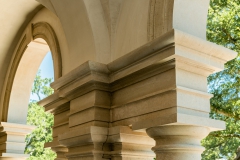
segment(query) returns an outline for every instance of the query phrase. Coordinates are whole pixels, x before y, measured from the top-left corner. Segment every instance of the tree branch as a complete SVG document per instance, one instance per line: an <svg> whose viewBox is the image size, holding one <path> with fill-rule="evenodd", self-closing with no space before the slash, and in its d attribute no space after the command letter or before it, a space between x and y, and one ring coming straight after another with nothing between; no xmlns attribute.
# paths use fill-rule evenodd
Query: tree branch
<svg viewBox="0 0 240 160"><path fill-rule="evenodd" d="M227 117L229 117L233 118L237 120L240 120L240 119L239 115L236 116L232 114L228 113L222 111L217 109L218 108L213 108L215 107L211 106L211 110L212 110L217 113L223 115Z"/></svg>

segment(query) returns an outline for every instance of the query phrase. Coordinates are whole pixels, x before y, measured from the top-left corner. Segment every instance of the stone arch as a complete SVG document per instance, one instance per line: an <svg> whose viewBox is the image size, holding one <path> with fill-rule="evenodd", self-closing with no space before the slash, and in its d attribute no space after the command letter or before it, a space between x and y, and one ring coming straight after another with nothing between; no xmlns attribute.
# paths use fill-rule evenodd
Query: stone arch
<svg viewBox="0 0 240 160"><path fill-rule="evenodd" d="M53 29L48 23L44 22L38 22L40 23L33 24L32 27L32 36L33 40L40 38L44 39L47 43L50 48L52 54L54 65L54 78L57 79L61 77L62 75L62 61L60 48L58 40L55 33Z"/></svg>
<svg viewBox="0 0 240 160"><path fill-rule="evenodd" d="M42 53L43 52L51 51L53 59L54 71L54 78L57 79L61 77L62 75L62 62L61 53L58 40L56 35L53 29L48 23L44 22L39 22L31 25L31 32L28 31L23 37L17 48L15 55L13 58L6 81L6 90L4 94L4 98L2 114L2 122L7 122L16 123L25 123L26 119L14 117L14 122L9 119L9 116L15 116L13 115L15 114L11 115L14 107L10 106L13 100L16 105L17 101L16 96L20 94L19 93L13 93L16 92L13 87L14 83L14 80L20 78L17 75L18 69L21 62L24 57L25 52L27 52L32 46L36 48L37 50L40 49ZM31 91L27 90L22 90L21 94L26 94L30 95ZM35 71L31 72L32 75L28 75L36 77L35 76L36 73L38 68L35 67ZM24 114L26 115L27 110L28 102L25 101L26 104L24 105L25 109ZM39 65L45 55L43 53L42 57L39 57L38 61ZM32 83L28 84L28 85L32 86Z"/></svg>

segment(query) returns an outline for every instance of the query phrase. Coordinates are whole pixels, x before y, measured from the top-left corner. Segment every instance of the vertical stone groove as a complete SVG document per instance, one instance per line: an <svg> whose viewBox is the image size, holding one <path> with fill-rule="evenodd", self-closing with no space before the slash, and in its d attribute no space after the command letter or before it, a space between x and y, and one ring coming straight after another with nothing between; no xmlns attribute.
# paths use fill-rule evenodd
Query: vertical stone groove
<svg viewBox="0 0 240 160"><path fill-rule="evenodd" d="M148 41L154 40L155 39L162 35L173 28L173 14L174 0L150 0L149 7L149 11L148 30Z"/></svg>

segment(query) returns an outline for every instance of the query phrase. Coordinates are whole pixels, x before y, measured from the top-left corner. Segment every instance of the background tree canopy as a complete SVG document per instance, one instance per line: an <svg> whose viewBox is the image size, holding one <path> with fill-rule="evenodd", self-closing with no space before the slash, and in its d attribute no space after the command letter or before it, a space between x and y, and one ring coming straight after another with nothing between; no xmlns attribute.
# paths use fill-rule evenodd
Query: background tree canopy
<svg viewBox="0 0 240 160"><path fill-rule="evenodd" d="M55 153L49 149L44 149L44 143L53 141L52 140L52 133L53 119L53 115L49 113L44 113L44 108L38 105L36 100L30 100L28 110L27 122L29 125L33 125L37 127L31 134L27 135L26 140L26 145L25 152L26 154L30 154L30 156L29 160L54 160L56 157ZM45 97L50 95L53 93L53 89L49 87L49 85L52 81L52 79L46 78L41 78L40 73L39 71L34 81L33 87L32 90L32 94L34 94L38 97L38 101Z"/></svg>
<svg viewBox="0 0 240 160"><path fill-rule="evenodd" d="M224 71L214 74L208 77L208 86L209 92L215 96L211 100L211 111L210 116L211 118L225 121L227 126L226 130L222 131L218 131L210 133L209 136L202 141L202 145L206 148L205 152L201 155L203 160L218 160L222 159L233 160L237 157L235 153L240 144L240 77L240 60L239 56L233 60L226 63ZM210 5L208 18L207 31L207 39L212 42L226 47L239 53L240 51L240 0L211 0Z"/></svg>

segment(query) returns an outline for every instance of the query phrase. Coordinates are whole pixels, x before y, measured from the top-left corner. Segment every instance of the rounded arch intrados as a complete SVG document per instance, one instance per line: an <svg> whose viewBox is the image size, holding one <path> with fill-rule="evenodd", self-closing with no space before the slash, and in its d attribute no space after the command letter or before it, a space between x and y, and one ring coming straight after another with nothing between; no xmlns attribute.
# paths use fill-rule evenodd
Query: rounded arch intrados
<svg viewBox="0 0 240 160"><path fill-rule="evenodd" d="M32 36L33 40L39 39L39 38L43 39L47 43L50 48L52 55L54 67L54 78L57 79L61 77L62 75L62 64L61 53L59 43L55 33L51 26L47 23L43 22L41 22L32 25Z"/></svg>
<svg viewBox="0 0 240 160"><path fill-rule="evenodd" d="M20 123L25 124L26 122L28 102L33 82L39 67L43 59L48 52L51 51L53 61L54 75L54 79L59 79L62 75L62 64L61 53L57 37L52 27L48 23L44 22L41 22L31 25L31 34L25 34L22 39L18 47L12 62L6 82L6 90L4 94L4 100L2 114L2 121L6 122L15 123ZM20 108L21 116L18 112Z"/></svg>

